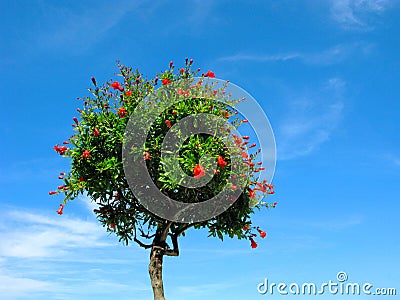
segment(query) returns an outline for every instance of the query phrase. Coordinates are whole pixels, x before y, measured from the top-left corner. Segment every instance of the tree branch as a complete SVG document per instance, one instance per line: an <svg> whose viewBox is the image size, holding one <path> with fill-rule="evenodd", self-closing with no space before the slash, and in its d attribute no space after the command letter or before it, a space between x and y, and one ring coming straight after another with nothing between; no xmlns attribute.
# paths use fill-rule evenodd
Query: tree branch
<svg viewBox="0 0 400 300"><path fill-rule="evenodd" d="M164 252L165 255L170 256L179 256L179 250L178 239L178 235L174 234L169 234L171 238L173 246L173 249L171 250L169 249Z"/></svg>
<svg viewBox="0 0 400 300"><path fill-rule="evenodd" d="M148 249L152 247L152 245L145 244L136 238L136 235L134 238L134 242L135 242L140 246L146 249Z"/></svg>

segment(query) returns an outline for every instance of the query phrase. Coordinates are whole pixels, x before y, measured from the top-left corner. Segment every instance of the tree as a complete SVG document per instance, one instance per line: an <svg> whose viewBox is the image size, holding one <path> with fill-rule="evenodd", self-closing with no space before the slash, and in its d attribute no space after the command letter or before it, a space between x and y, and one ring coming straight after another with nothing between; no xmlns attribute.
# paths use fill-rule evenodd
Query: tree
<svg viewBox="0 0 400 300"><path fill-rule="evenodd" d="M238 118L234 107L241 99L232 99L225 92L226 85L216 81L214 73L210 71L196 78L199 71L192 71L193 60L185 59L185 65L176 72L172 61L167 70L153 79L147 79L137 70L117 63L123 83L111 80L100 86L92 76L93 88L88 89L92 95L82 98L83 107L77 109L81 117L73 119L74 135L60 145L53 146L56 152L71 160L71 169L58 177L64 182L51 195L62 193L66 196L57 212L62 215L65 204L84 193L99 206L94 210L98 219L107 230L114 233L127 245L132 242L150 251L150 261L148 269L155 299L164 299L162 274L163 256L179 256L178 238L184 235L189 228L209 230L209 237L249 239L253 248L258 247L254 238L259 234L263 239L267 234L251 223L251 216L257 207L275 207L276 203L259 202L261 198L274 193L273 186L265 181L258 182L257 174L264 169L260 162L256 162L260 149L254 151L255 144L249 145L249 137L240 135L235 128L249 121Z"/></svg>

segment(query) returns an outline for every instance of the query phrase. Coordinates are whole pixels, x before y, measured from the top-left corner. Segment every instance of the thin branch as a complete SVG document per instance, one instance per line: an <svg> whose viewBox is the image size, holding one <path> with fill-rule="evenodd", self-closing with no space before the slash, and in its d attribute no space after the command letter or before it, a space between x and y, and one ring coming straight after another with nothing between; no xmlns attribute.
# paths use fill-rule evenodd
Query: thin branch
<svg viewBox="0 0 400 300"><path fill-rule="evenodd" d="M179 250L178 239L178 235L174 234L169 234L171 238L173 246L173 249L171 250L169 249L164 252L165 255L170 256L179 256Z"/></svg>
<svg viewBox="0 0 400 300"><path fill-rule="evenodd" d="M145 244L136 238L136 237L135 235L134 240L139 246L140 246L146 249L148 249L152 247L152 245Z"/></svg>
<svg viewBox="0 0 400 300"><path fill-rule="evenodd" d="M140 236L148 239L154 238L156 234L155 233L150 235L151 234L146 233L148 234L144 233L144 232L142 228L138 228L138 229L140 232Z"/></svg>

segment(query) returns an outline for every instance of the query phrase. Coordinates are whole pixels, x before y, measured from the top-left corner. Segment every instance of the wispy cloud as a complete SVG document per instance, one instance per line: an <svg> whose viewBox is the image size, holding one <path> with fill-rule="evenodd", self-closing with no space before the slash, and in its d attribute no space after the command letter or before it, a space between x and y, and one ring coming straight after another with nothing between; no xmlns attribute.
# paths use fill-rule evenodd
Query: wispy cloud
<svg viewBox="0 0 400 300"><path fill-rule="evenodd" d="M323 143L329 140L332 132L336 127L341 119L344 106L342 99L342 94L345 87L345 82L339 78L331 78L319 89L319 93L307 93L302 96L297 96L287 103L287 110L281 121L277 126L275 133L277 138L277 158L281 160L287 160L310 154Z"/></svg>
<svg viewBox="0 0 400 300"><path fill-rule="evenodd" d="M388 155L384 155L385 159L392 163L393 165L397 167L397 166L400 167L400 157L398 155L390 154L386 154Z"/></svg>
<svg viewBox="0 0 400 300"><path fill-rule="evenodd" d="M301 59L303 55L299 53L284 53L282 54L265 54L261 55L245 54L237 54L229 56L227 56L219 58L219 60L224 61L246 61L263 62L284 61L297 59Z"/></svg>
<svg viewBox="0 0 400 300"><path fill-rule="evenodd" d="M4 223L0 236L2 242L0 246L0 255L7 257L32 258L41 258L62 257L72 248L85 248L111 246L111 243L103 240L104 234L99 226L95 222L63 217L57 219L42 215L35 214L22 211L11 211L6 216L14 225L12 230L4 228Z"/></svg>
<svg viewBox="0 0 400 300"><path fill-rule="evenodd" d="M118 246L116 239L108 235L92 216L85 219L70 217L66 214L59 216L53 211L51 215L36 211L28 211L15 208L1 213L0 217L8 222L2 222L0 226L0 292L2 299L84 299L98 295L107 298L111 298L113 292L126 291L127 295L133 292L137 295L149 295L150 289L146 277L141 281L135 281L133 278L143 278L139 275L127 275L133 272L147 273L145 267L140 272L133 268L134 263L146 266L147 258L147 253L141 249ZM121 284L120 276L132 279L124 279Z"/></svg>
<svg viewBox="0 0 400 300"><path fill-rule="evenodd" d="M49 3L42 7L43 13L46 17L43 21L50 25L37 36L37 41L40 41L39 46L51 49L55 48L60 49L68 49L70 52L77 53L84 51L94 44L99 42L128 15L143 16L154 6L152 4L143 6L143 1L122 1L117 6L107 2L103 3L98 3L92 6L83 6L77 3L68 7L58 3L50 5Z"/></svg>
<svg viewBox="0 0 400 300"><path fill-rule="evenodd" d="M388 9L392 2L385 0L332 0L330 9L333 20L339 24L343 29L350 30L370 30L374 28L373 22L375 17L382 15L383 12Z"/></svg>
<svg viewBox="0 0 400 300"><path fill-rule="evenodd" d="M270 54L248 54L240 53L219 58L220 61L234 61L263 62L273 62L296 61L296 60L309 65L330 65L342 62L356 54L366 55L370 50L372 45L364 43L352 43L350 44L339 44L327 49L312 53L298 52L293 52Z"/></svg>

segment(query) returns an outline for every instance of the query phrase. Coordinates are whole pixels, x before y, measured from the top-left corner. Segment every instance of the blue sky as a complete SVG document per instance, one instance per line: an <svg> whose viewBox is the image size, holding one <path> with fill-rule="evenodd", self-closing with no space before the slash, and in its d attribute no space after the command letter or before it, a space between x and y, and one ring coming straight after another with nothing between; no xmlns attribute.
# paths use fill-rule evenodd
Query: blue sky
<svg viewBox="0 0 400 300"><path fill-rule="evenodd" d="M219 79L227 79L248 91L260 104L268 116L276 136L278 161L274 181L277 193L272 198L280 203L276 209L257 213L253 218L269 235L253 250L247 241L209 239L205 231L191 231L180 241L181 257L165 258L164 278L167 299L262 299L272 296L258 294L256 286L266 278L274 282L324 282L335 279L338 271L345 271L352 282L371 282L376 287L395 287L400 294L399 234L400 152L400 93L398 88L400 75L400 7L397 1L338 1L174 1L4 1L0 1L0 79L1 95L0 126L1 142L0 155L0 289L1 299L152 299L147 269L149 253L135 245L124 247L97 224L89 200L82 198L70 203L61 217L55 213L62 196L49 197L47 193L58 185L58 172L68 170L68 161L61 159L51 147L72 135L71 123L79 103L75 98L87 95L91 75L101 82L115 77L116 60L139 69L150 77L166 68L171 59L178 65L190 56L203 71L213 70ZM312 296L284 296L274 295L274 299L289 297L304 299ZM324 298L363 298L358 296L324 296ZM371 295L369 299L385 298Z"/></svg>

